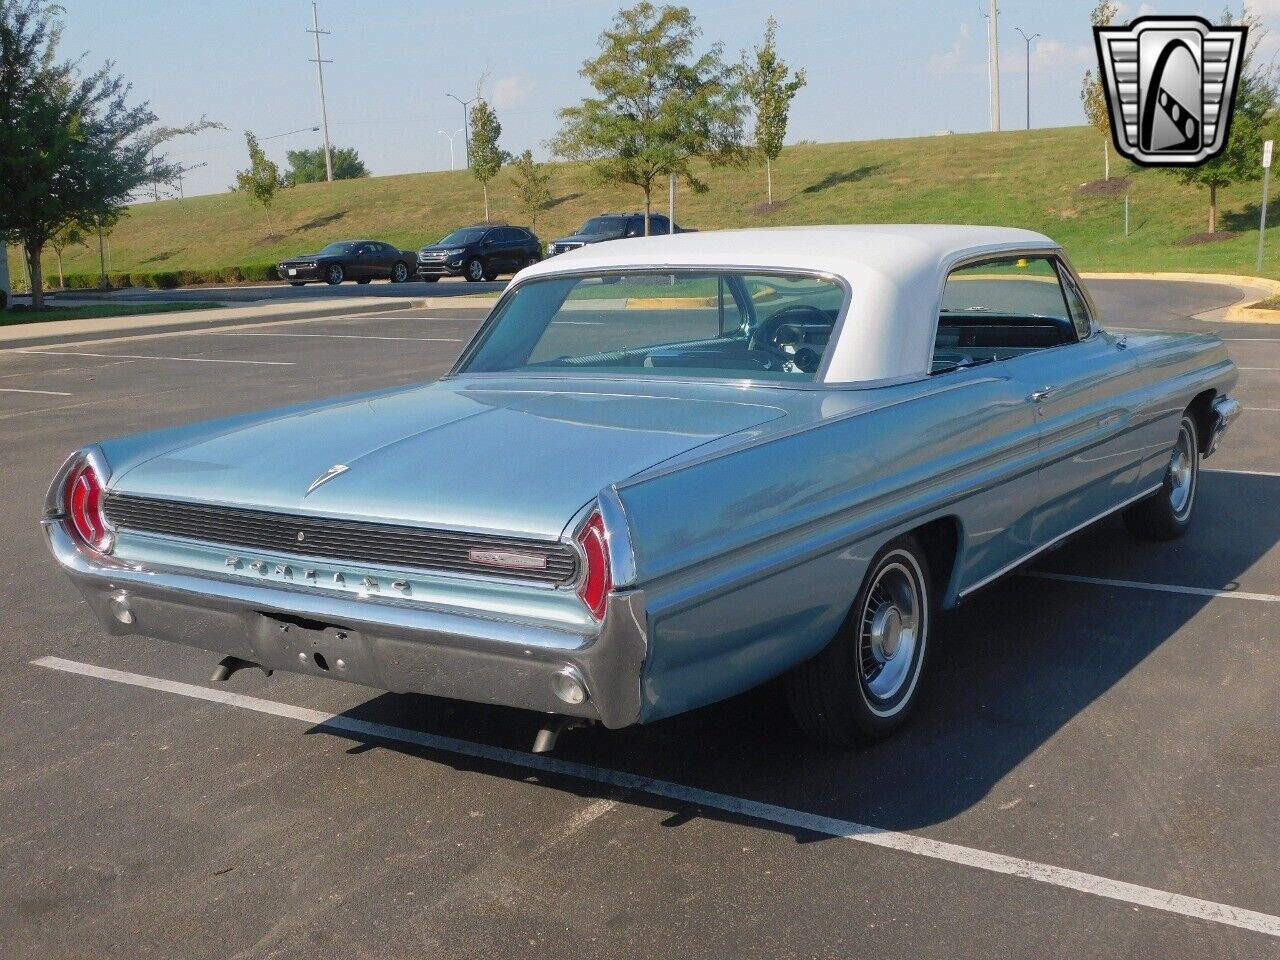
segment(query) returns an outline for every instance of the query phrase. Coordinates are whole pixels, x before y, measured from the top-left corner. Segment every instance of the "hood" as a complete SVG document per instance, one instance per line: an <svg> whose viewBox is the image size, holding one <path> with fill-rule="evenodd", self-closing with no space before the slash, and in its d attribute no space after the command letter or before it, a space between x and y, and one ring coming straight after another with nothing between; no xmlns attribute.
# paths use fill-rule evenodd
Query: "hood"
<svg viewBox="0 0 1280 960"><path fill-rule="evenodd" d="M448 250L463 249L461 250L469 249L473 244L456 243L450 244L443 244L437 243L421 247L418 252L423 253L438 253Z"/></svg>
<svg viewBox="0 0 1280 960"><path fill-rule="evenodd" d="M338 258L337 255L332 255L316 253L312 254L307 254L299 255L287 258L280 262L286 264L304 262L308 262L325 260Z"/></svg>
<svg viewBox="0 0 1280 960"><path fill-rule="evenodd" d="M698 446L784 416L783 409L764 403L632 393L547 388L533 381L490 387L479 382L446 382L267 416L250 423L199 436L129 468L112 480L112 489L136 495L356 519L419 524L452 529L552 538L604 487ZM313 488L313 483L337 464L349 469Z"/></svg>

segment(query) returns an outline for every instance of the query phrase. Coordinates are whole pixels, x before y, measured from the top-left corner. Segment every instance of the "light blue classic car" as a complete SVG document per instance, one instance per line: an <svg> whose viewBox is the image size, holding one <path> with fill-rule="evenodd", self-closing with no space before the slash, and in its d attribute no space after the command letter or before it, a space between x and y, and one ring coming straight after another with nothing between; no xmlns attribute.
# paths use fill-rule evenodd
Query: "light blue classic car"
<svg viewBox="0 0 1280 960"><path fill-rule="evenodd" d="M1102 517L1121 509L1134 535L1167 540L1186 530L1196 501L1198 469L1241 408L1228 394L1237 376L1219 338L1196 334L1106 332L1080 279L1052 240L1027 231L981 227L869 226L733 231L653 237L587 247L521 271L444 379L106 441L74 453L52 482L43 523L51 548L92 609L113 632L161 638L225 655L215 680L247 665L343 679L374 687L520 707L546 714L534 749L548 749L565 724L597 721L612 729L652 721L723 699L781 675L799 728L839 745L888 735L912 709L937 614Z"/></svg>

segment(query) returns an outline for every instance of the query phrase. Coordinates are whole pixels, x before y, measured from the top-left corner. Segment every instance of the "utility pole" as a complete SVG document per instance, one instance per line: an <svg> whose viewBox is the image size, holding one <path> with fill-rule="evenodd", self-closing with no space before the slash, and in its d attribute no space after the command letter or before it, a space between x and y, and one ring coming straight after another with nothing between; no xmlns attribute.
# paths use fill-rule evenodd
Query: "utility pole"
<svg viewBox="0 0 1280 960"><path fill-rule="evenodd" d="M668 233L673 235L675 226L675 206L676 184L676 174L673 172L669 174L669 214L668 212L669 226Z"/></svg>
<svg viewBox="0 0 1280 960"><path fill-rule="evenodd" d="M464 138L464 168L469 168L469 105L478 98L473 97L465 101L450 93L445 95L453 99L461 105L463 109L464 127L463 126Z"/></svg>
<svg viewBox="0 0 1280 960"><path fill-rule="evenodd" d="M317 6L315 0L312 1L313 14L313 28L307 32L312 33L315 41L315 56L314 61L316 65L321 108L326 172L326 181L333 182L333 172L324 85L323 72L323 64L333 62L321 58L320 37L321 33L328 35L330 31L323 31L319 28Z"/></svg>
<svg viewBox="0 0 1280 960"><path fill-rule="evenodd" d="M990 0L989 12L986 16L988 20L989 86L990 106L990 129L994 132L1000 131L1001 125L998 32L998 10L996 0Z"/></svg>
<svg viewBox="0 0 1280 960"><path fill-rule="evenodd" d="M1026 129L1030 131L1030 46L1031 42L1041 36L1039 33L1033 34L1029 38L1019 26L1016 30L1024 39L1026 47L1026 59L1025 63L1026 69Z"/></svg>

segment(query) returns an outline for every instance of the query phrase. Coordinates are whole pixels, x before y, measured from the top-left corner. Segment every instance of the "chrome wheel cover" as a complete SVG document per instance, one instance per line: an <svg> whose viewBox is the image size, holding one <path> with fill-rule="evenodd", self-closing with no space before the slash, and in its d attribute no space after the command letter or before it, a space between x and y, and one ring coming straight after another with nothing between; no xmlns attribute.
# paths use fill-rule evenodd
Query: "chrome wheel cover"
<svg viewBox="0 0 1280 960"><path fill-rule="evenodd" d="M343 278L343 272L340 266L334 265L329 268L328 275L328 279L330 283L339 283Z"/></svg>
<svg viewBox="0 0 1280 960"><path fill-rule="evenodd" d="M1189 514L1194 501L1197 482L1197 453L1192 432L1184 421L1181 428L1172 453L1166 477L1170 505L1175 516L1180 520L1185 519Z"/></svg>
<svg viewBox="0 0 1280 960"><path fill-rule="evenodd" d="M393 278L396 282L406 282L408 275L408 269L402 264L397 263L395 267L394 266Z"/></svg>
<svg viewBox="0 0 1280 960"><path fill-rule="evenodd" d="M474 281L479 281L483 279L484 273L482 263L478 260L473 260L468 267L468 276Z"/></svg>
<svg viewBox="0 0 1280 960"><path fill-rule="evenodd" d="M884 559L866 593L860 618L858 643L860 681L864 695L873 711L883 715L893 714L907 698L918 674L919 653L926 639L927 613L922 573L911 555L900 550Z"/></svg>

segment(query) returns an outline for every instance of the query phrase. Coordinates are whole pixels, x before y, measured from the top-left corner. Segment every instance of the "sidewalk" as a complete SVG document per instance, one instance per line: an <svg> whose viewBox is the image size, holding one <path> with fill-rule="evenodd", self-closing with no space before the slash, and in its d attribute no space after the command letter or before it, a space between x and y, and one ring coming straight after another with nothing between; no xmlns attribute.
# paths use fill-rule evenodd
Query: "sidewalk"
<svg viewBox="0 0 1280 960"><path fill-rule="evenodd" d="M303 302L269 303L168 313L138 314L75 320L49 321L0 326L0 349L38 346L74 340L85 341L110 338L123 334L157 334L188 330L196 331L252 323L378 313L408 309L489 309L497 298L471 296L317 300Z"/></svg>

